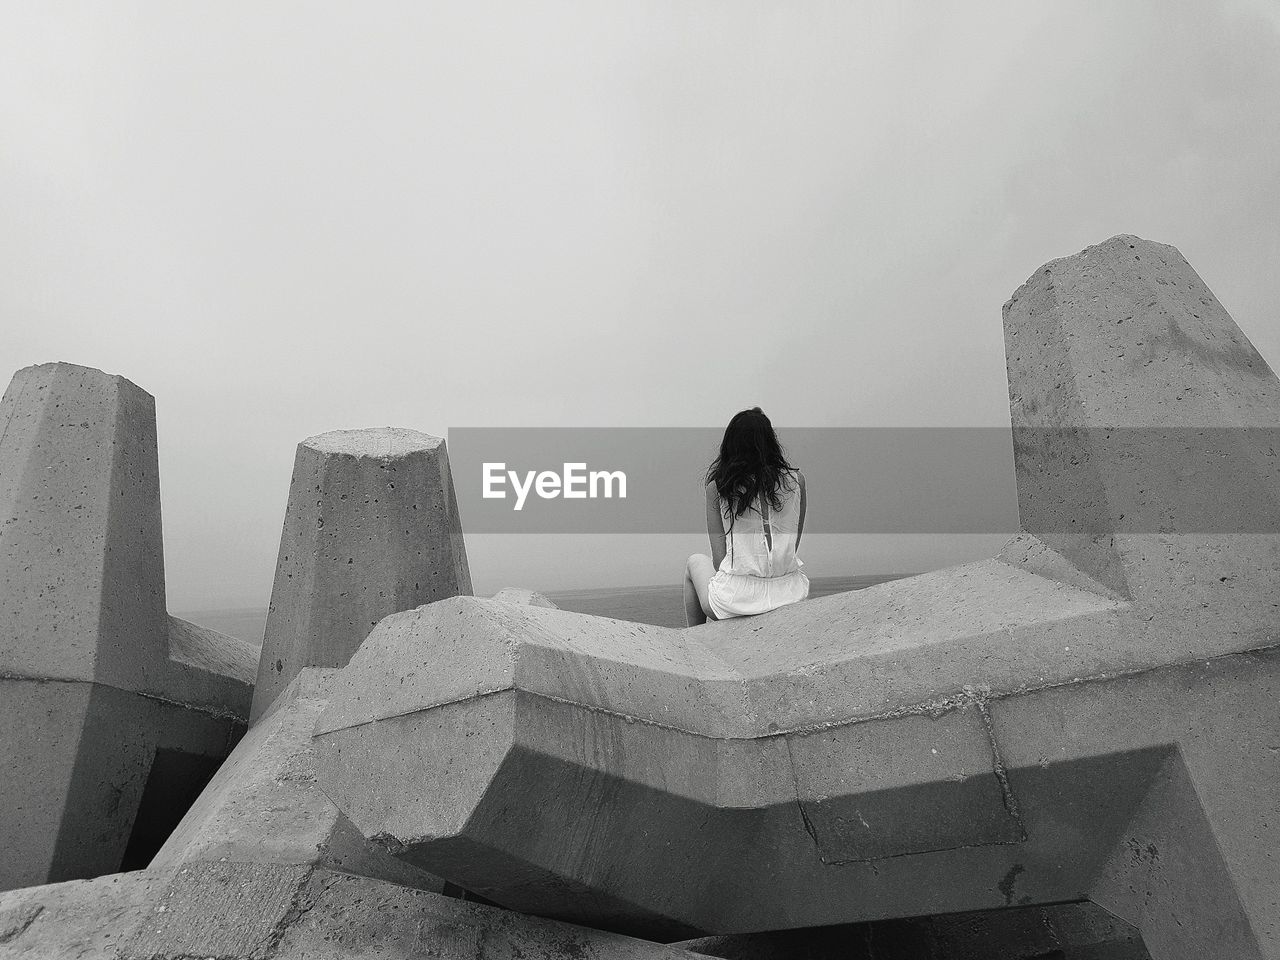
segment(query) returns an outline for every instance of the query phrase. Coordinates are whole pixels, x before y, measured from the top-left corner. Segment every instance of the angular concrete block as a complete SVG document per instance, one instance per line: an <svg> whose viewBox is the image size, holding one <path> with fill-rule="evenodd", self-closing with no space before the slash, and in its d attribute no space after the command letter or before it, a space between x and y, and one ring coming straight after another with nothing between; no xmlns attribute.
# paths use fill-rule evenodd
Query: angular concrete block
<svg viewBox="0 0 1280 960"><path fill-rule="evenodd" d="M985 692L944 696L840 727L829 727L826 699L847 690L840 673L825 678L793 642L791 675L734 672L738 714L717 705L715 660L693 653L695 631L642 627L576 614L458 597L391 618L374 631L336 683L331 704L317 725L318 768L326 792L364 834L406 861L514 909L665 939L704 930L739 931L1007 905L1006 877L1025 868L1017 801L1000 781L995 745L977 707ZM1071 823L1072 870L1037 870L1019 893L1051 902L1071 898L1107 854L1109 840L1137 804L1159 761L1140 764L1126 754L1092 773L1088 798L1048 815ZM814 692L804 726L768 733L767 718L750 707L773 699L757 693L794 676L807 676ZM787 646L761 628L767 621L790 638L789 621L779 611L726 641L746 664L765 646ZM911 854L932 857L939 882L921 885L910 870ZM940 681L956 678L945 648L926 658ZM1057 797L1080 773L1064 767L1040 791ZM1011 649L1007 635L994 637L971 670ZM1055 832L1037 857L1058 864L1066 836ZM830 621L846 621L856 594L829 604ZM704 668L709 688L692 697L683 693ZM1079 839L1090 826L1105 833L1091 848ZM614 645L614 633L625 628L632 642ZM1125 790L1102 790L1097 781L1125 784ZM361 693L392 688L382 700Z"/></svg>
<svg viewBox="0 0 1280 960"><path fill-rule="evenodd" d="M316 785L311 735L316 720L328 701L328 687L337 669L306 668L296 677L270 710L239 743L149 865L152 871L171 871L199 862L233 861L318 866L440 892L444 882L391 857L380 847L367 843Z"/></svg>
<svg viewBox="0 0 1280 960"><path fill-rule="evenodd" d="M1021 527L1073 561L1086 574L1126 598L1194 608L1217 583L1201 583L1200 574L1223 554L1267 565L1276 559L1273 534L1280 533L1280 381L1189 264L1174 247L1120 235L1040 268L1004 306L1004 325ZM1247 621L1257 614L1250 606L1238 619Z"/></svg>
<svg viewBox="0 0 1280 960"><path fill-rule="evenodd" d="M162 825L173 826L183 813L173 805L188 792L187 778L209 774L228 753L243 729L243 722L100 684L73 681L0 679L0 737L6 774L0 781L0 841L8 854L0 863L0 886L5 889L112 873L127 865L126 857L148 851L146 831ZM187 763L165 767L172 758L186 758ZM148 801L159 808L145 813Z"/></svg>
<svg viewBox="0 0 1280 960"><path fill-rule="evenodd" d="M0 545L0 673L99 682L125 689L156 688L168 654L154 402L150 395L122 377L68 364L52 363L18 370L0 402Z"/></svg>
<svg viewBox="0 0 1280 960"><path fill-rule="evenodd" d="M442 883L389 855L383 845L367 842L317 786L311 728L326 703L337 669L304 669L240 743L148 867L131 873L0 893L0 957L37 958L72 956L93 960L181 960L211 956L233 960L338 960L355 956L407 960L428 956L457 960L547 960L567 956L605 960L691 960L685 951L442 896L422 888ZM387 776L392 793L400 785ZM141 723L144 732L157 724Z"/></svg>
<svg viewBox="0 0 1280 960"><path fill-rule="evenodd" d="M229 714L237 718L247 718L251 707L253 688L260 652L258 646L171 615L168 617L169 673L165 686L166 697L215 713Z"/></svg>
<svg viewBox="0 0 1280 960"><path fill-rule="evenodd" d="M1141 929L1156 957L1203 958L1225 943L1234 957L1280 957L1280 871L1271 853L1280 843L1276 636L1280 636L1280 535L1266 525L1280 486L1264 428L1280 426L1280 384L1173 249L1119 237L1038 272L1005 310L1023 532L996 558L783 608L762 616L673 631L535 607L458 597L386 620L345 668L315 729L320 783L356 827L398 857L512 908L663 938L695 931L736 933L1097 899ZM1131 841L1165 851L1160 870L1133 861ZM1249 501L1236 515L1206 513L1215 495ZM1227 443L1195 440L1210 429L1237 431ZM1120 508L1150 510L1135 530ZM1156 493L1133 481L1132 471L1149 471Z"/></svg>
<svg viewBox="0 0 1280 960"><path fill-rule="evenodd" d="M7 853L0 868L0 887L8 889L118 870L123 852L120 818L101 819L108 812L94 804L95 789L108 771L103 768L127 756L131 768L123 778L106 777L111 788L98 793L137 808L146 762L132 742L99 758L94 750L82 760L81 742L91 719L102 723L102 710L91 708L95 684L49 681L42 683L5 679L0 682L0 735L3 739L5 775L0 781L0 841ZM77 860L86 850L95 855L87 863ZM111 833L107 843L92 843L105 832ZM140 717L125 716L135 727ZM64 818L69 806L74 816ZM103 855L114 858L102 864Z"/></svg>
<svg viewBox="0 0 1280 960"><path fill-rule="evenodd" d="M250 698L249 656L235 641L169 617L166 613L154 405L150 395L122 377L56 362L23 369L15 375L0 404L0 630L0 847L0 889L112 872L153 850L147 831L165 828L192 776L226 756L242 729Z"/></svg>
<svg viewBox="0 0 1280 960"><path fill-rule="evenodd" d="M256 645L218 632L183 619L170 615L168 619L168 634L170 658L193 668L215 676L225 676L245 687L252 687L260 651Z"/></svg>
<svg viewBox="0 0 1280 960"><path fill-rule="evenodd" d="M293 677L304 667L343 667L377 622L391 613L473 591L444 440L406 429L380 428L329 432L303 441L297 450L253 703L252 720L262 715Z"/></svg>

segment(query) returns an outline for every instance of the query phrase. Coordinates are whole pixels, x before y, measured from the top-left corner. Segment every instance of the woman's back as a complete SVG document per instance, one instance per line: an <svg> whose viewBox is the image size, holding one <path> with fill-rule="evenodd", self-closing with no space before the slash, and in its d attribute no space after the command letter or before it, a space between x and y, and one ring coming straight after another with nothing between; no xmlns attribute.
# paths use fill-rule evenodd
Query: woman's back
<svg viewBox="0 0 1280 960"><path fill-rule="evenodd" d="M803 562L795 555L803 519L804 483L802 474L796 471L785 476L776 492L777 505L771 504L769 496L757 496L743 514L728 518L721 502L722 524L726 534L726 551L719 567L708 583L708 603L717 619L760 614L807 598L810 582L801 569Z"/></svg>
<svg viewBox="0 0 1280 960"><path fill-rule="evenodd" d="M764 578L784 576L797 570L801 564L796 555L796 543L800 520L801 488L798 470L796 476L786 478L777 491L778 507L774 508L767 497L757 497L742 515L730 519L724 516L723 503L721 512L728 548L719 569L727 574L745 575Z"/></svg>

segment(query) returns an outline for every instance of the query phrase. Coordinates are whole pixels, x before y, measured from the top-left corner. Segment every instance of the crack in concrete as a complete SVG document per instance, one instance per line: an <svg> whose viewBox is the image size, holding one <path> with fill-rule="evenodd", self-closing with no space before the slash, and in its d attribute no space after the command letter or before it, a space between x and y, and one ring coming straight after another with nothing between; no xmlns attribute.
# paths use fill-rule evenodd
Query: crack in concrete
<svg viewBox="0 0 1280 960"><path fill-rule="evenodd" d="M300 877L289 905L263 940L263 955L267 957L274 956L280 943L292 927L316 905L317 899L311 889L311 884L316 875L316 869L312 868ZM327 887L322 878L321 883Z"/></svg>
<svg viewBox="0 0 1280 960"><path fill-rule="evenodd" d="M521 690L513 682L503 687L477 691L463 696L397 713L378 716L337 727L332 727L317 731L315 735L320 736L338 731L355 729L375 723L414 715L459 704L477 702L507 692L529 692ZM529 693L533 696L541 696L540 694ZM331 698L327 703L333 703Z"/></svg>
<svg viewBox="0 0 1280 960"><path fill-rule="evenodd" d="M1025 824L1021 816L1018 803L1010 783L1007 769L995 735L992 717L985 698L978 700L975 705L981 717L992 753L993 771L1000 785L1005 807L1011 818L1017 825L1020 836L1019 842L1025 841L1028 837Z"/></svg>
<svg viewBox="0 0 1280 960"><path fill-rule="evenodd" d="M791 744L788 739L786 742L788 765L791 772L796 802L805 831L813 842L815 850L821 862L826 862L821 853L821 843L817 835L816 828L809 816L802 799L798 773L791 748Z"/></svg>
<svg viewBox="0 0 1280 960"><path fill-rule="evenodd" d="M247 724L247 717L229 710L208 705L173 699L154 693L119 686L97 680L74 677L51 677L32 675L3 670L0 674L0 681L7 680L40 683L81 683L104 687L183 709L191 712L203 714L215 719L228 720L241 724Z"/></svg>

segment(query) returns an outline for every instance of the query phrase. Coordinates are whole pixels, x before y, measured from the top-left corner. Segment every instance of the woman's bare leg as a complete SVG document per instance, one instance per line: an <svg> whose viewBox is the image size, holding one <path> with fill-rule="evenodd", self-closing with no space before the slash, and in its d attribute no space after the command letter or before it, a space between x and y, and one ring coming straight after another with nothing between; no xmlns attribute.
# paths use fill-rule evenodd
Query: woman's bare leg
<svg viewBox="0 0 1280 960"><path fill-rule="evenodd" d="M683 599L686 622L687 627L706 623L706 616L702 610L696 589L690 578L687 564L683 584Z"/></svg>
<svg viewBox="0 0 1280 960"><path fill-rule="evenodd" d="M694 554L689 557L686 564L683 588L686 624L692 626L704 623L709 619L717 619L711 611L708 596L708 584L715 572L711 558L703 554Z"/></svg>

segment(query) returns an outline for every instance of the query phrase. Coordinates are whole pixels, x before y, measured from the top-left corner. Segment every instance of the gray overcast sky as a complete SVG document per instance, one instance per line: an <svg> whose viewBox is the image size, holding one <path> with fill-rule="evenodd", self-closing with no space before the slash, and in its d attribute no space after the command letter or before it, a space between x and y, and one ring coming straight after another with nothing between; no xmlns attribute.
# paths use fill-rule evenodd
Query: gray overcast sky
<svg viewBox="0 0 1280 960"><path fill-rule="evenodd" d="M442 434L452 425L713 425L756 402L785 426L996 425L1008 422L1000 306L1039 264L1125 231L1178 246L1273 366L1280 353L1280 4L1275 0L1115 0L1105 3L544 2L540 3L5 3L0 69L0 373L57 358L122 373L156 396L171 608L265 600L271 580L295 443L325 429L391 424ZM477 589L647 582L676 575L697 538L556 539L469 537ZM989 545L878 540L807 545L822 574L939 565Z"/></svg>

